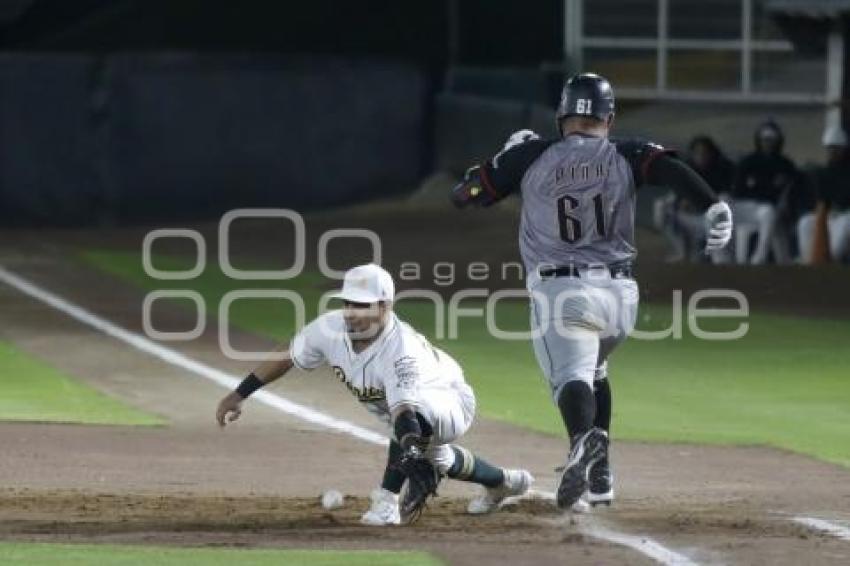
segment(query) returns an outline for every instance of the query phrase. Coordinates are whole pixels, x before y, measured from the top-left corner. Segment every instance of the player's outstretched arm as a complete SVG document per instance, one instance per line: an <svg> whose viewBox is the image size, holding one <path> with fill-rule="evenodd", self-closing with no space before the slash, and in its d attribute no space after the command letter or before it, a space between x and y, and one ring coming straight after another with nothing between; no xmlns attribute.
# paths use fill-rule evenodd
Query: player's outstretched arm
<svg viewBox="0 0 850 566"><path fill-rule="evenodd" d="M676 157L668 154L663 154L652 159L648 166L646 181L653 185L670 187L680 196L690 202L700 210L704 211L713 204L719 201L719 197L699 174L683 161Z"/></svg>
<svg viewBox="0 0 850 566"><path fill-rule="evenodd" d="M732 212L728 204L720 199L702 177L684 162L673 156L664 154L658 156L651 161L648 168L646 181L652 184L671 187L677 194L686 199L705 212L707 236L706 241L706 250L711 251L720 249L726 246L731 239L733 226Z"/></svg>
<svg viewBox="0 0 850 566"><path fill-rule="evenodd" d="M216 420L221 427L238 419L241 415L241 402L257 390L281 377L291 369L294 365L289 352L289 344L285 343L275 350L275 354L252 371L240 384L237 388L222 399L218 405L216 412Z"/></svg>
<svg viewBox="0 0 850 566"><path fill-rule="evenodd" d="M500 152L485 163L471 167L466 171L462 180L453 187L450 197L456 207L461 208L471 205L487 207L503 199L513 192L518 191L523 176L528 168L552 142L543 140L531 130L521 130L511 135Z"/></svg>

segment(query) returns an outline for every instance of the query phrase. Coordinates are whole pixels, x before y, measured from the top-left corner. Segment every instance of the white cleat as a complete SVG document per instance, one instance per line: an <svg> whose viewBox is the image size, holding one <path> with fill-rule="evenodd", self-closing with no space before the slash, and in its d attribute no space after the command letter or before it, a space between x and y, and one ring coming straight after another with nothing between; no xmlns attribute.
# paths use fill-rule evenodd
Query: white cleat
<svg viewBox="0 0 850 566"><path fill-rule="evenodd" d="M601 493L596 493L590 490L587 495L587 502L594 507L602 505L611 507L614 497L614 491L612 487L609 490Z"/></svg>
<svg viewBox="0 0 850 566"><path fill-rule="evenodd" d="M374 490L371 494L371 507L361 518L360 522L365 525L376 526L399 525L401 522L399 507L399 495L388 491L382 488Z"/></svg>
<svg viewBox="0 0 850 566"><path fill-rule="evenodd" d="M504 470L505 479L503 485L493 488L486 488L484 493L469 502L467 510L468 514L486 514L496 509L507 497L521 496L528 492L534 480L533 476L526 470Z"/></svg>

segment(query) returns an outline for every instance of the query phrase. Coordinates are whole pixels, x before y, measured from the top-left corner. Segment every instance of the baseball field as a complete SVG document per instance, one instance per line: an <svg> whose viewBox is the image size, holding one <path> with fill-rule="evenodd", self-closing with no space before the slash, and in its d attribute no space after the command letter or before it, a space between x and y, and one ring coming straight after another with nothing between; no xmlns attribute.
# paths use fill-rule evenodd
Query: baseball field
<svg viewBox="0 0 850 566"><path fill-rule="evenodd" d="M451 337L452 321L439 320L431 303L412 299L399 301L397 312L459 360L479 399L478 419L464 444L502 465L529 468L537 479L537 494L486 517L466 516L465 501L475 492L468 486L446 481L419 524L378 530L357 523L383 470L384 447L370 432L385 433L326 370L289 376L268 389L279 402L249 401L236 425L220 431L212 418L217 401L253 364L225 356L220 348L221 306L237 291L287 291L303 298L308 319L315 314L321 295L339 284L319 274L316 250L321 235L331 228L368 228L380 237L383 263L397 276L406 261L421 265L418 277L396 278L400 290L428 290L447 301L465 289L522 289L512 269L506 277L499 267L517 260L515 212L509 207L460 215L437 206L393 204L306 216L306 265L299 277L241 282L225 275L219 266L217 224L191 226L204 236L209 251L206 269L190 280L153 280L143 269L142 242L149 228L4 232L0 243L0 564L471 564L490 563L843 564L850 562L850 351L850 309L844 292L850 278L841 268L825 269L816 288L802 268L753 268L744 290L751 312L699 321L701 329L719 333L748 325L744 336L735 340L706 340L695 335L688 309L679 317L676 297L657 281L671 279L669 268L658 263L653 237L644 233L638 276L642 283L641 332L673 329L667 339L632 339L612 357L609 371L614 391L613 458L618 496L614 506L579 515L559 513L548 499L568 447L528 341L495 338L480 315L461 316ZM241 297L230 304L227 328L231 346L240 351L267 350L296 330L296 309L280 300ZM208 315L198 338L180 341L152 340L145 336L142 313L146 293L172 289L194 292ZM229 259L240 269L282 269L293 262L292 235L280 221L249 221L233 226ZM150 323L160 332L184 332L197 325L197 304L185 298L157 299ZM188 270L195 264L194 247L171 237L155 244L152 261L158 270ZM707 275L701 266L677 266L673 274L686 308L694 289L723 284L723 270ZM329 264L340 270L372 257L362 240L340 239L328 245ZM491 318L501 330L527 330L526 302L517 297L497 303ZM342 509L322 509L318 495L332 487L346 495ZM490 266L488 278L472 278L466 269L472 261ZM483 298L462 301L465 308L486 308ZM336 430L315 415L333 416Z"/></svg>

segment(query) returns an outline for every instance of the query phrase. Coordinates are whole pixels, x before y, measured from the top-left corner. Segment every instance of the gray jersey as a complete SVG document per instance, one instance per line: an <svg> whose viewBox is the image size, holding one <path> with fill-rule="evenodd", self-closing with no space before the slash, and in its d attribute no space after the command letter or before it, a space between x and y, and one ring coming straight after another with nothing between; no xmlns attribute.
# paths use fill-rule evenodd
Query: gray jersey
<svg viewBox="0 0 850 566"><path fill-rule="evenodd" d="M661 146L637 141L618 141L578 134L571 134L560 140L531 140L505 150L485 165L482 177L489 189L502 195L521 189L523 201L520 234L520 250L528 273L532 273L540 266L610 264L633 260L636 254L634 234L636 188L643 182L646 167L653 157L663 152Z"/></svg>

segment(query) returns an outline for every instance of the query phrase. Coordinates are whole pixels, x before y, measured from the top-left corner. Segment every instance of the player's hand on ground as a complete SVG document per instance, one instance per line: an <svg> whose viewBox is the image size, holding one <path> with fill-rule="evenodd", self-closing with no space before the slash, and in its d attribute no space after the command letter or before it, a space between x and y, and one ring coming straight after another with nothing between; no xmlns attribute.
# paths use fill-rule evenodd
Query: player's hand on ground
<svg viewBox="0 0 850 566"><path fill-rule="evenodd" d="M223 428L226 424L236 421L241 415L241 406L242 398L236 392L232 392L220 401L216 411L216 419L219 425Z"/></svg>
<svg viewBox="0 0 850 566"><path fill-rule="evenodd" d="M728 204L724 200L711 205L705 213L707 228L706 251L713 251L721 249L725 247L731 239L733 227L732 212Z"/></svg>

